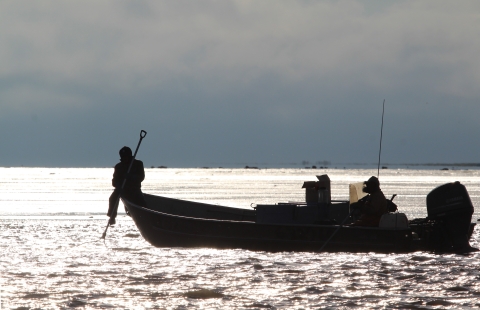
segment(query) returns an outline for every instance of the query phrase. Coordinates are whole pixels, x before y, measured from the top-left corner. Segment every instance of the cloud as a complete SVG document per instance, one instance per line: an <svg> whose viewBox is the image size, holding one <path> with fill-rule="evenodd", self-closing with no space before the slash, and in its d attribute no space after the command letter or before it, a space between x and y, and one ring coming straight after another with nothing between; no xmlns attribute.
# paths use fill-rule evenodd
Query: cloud
<svg viewBox="0 0 480 310"><path fill-rule="evenodd" d="M217 149L219 143L233 150L224 156L249 157L247 149L254 150L255 156L268 160L271 148L283 153L284 143L313 154L318 147L307 141L295 141L307 131L329 132L328 136L320 138L326 146L344 154L349 150L338 144L338 140L362 148L361 139L352 138L350 133L361 126L368 141L377 139L378 111L384 98L399 122L420 121L413 111L421 111L425 122L433 122L431 130L443 130L429 118L425 105L428 101L448 121L447 115L458 113L458 105L470 113L462 123L464 129L472 130L479 97L480 65L479 18L480 4L476 1L451 2L385 1L379 6L376 1L249 1L182 0L178 1L86 1L77 2L49 1L21 3L14 1L0 1L0 97L1 119L42 114L59 129L68 117L70 124L90 122L94 128L118 128L118 122L140 126L147 125L163 132L174 129L167 139L173 146L176 139L200 149L202 145L192 134L210 136L204 148ZM396 130L397 140L404 140L409 131ZM321 160L331 160L336 152L328 150ZM205 158L212 158L212 152L203 149ZM242 144L230 143L222 133ZM415 147L425 141L417 138Z"/></svg>
<svg viewBox="0 0 480 310"><path fill-rule="evenodd" d="M322 80L331 77L360 77L370 87L394 85L382 77L388 76L395 82L419 69L444 68L447 73L439 78L456 91L452 81L472 78L477 71L477 64L479 43L474 39L478 33L478 20L473 12L480 7L476 2L460 5L446 1L431 3L403 2L399 5L393 4L381 14L368 15L361 2L355 1L261 1L199 1L151 2L105 1L101 3L91 1L68 3L52 1L37 3L31 2L29 6L7 2L2 10L2 41L7 42L0 57L10 60L2 65L3 77L37 73L47 80L73 80L81 85L93 83L109 87L129 90L133 87L152 87L175 79L192 78L199 81L246 84L263 77L266 72L277 75L286 83L314 78Z"/></svg>

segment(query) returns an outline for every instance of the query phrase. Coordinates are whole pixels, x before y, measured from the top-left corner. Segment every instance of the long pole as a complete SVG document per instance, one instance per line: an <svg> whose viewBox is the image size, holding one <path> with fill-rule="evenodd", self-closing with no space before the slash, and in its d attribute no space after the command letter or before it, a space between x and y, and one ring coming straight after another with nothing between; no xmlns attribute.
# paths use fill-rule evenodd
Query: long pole
<svg viewBox="0 0 480 310"><path fill-rule="evenodd" d="M382 115L381 130L380 143L379 152L378 161L377 174L377 178L379 177L380 163L381 154L382 146L383 130L384 116L384 112L385 100L384 98L383 104Z"/></svg>
<svg viewBox="0 0 480 310"><path fill-rule="evenodd" d="M138 143L134 154L130 162L127 172L124 177L121 188L121 192L122 191L125 185L127 180L127 176L131 169L136 156L141 143L143 139L146 136L147 132L143 130L141 130L140 135L140 139ZM102 235L101 239L105 239L108 228L110 225L110 219ZM120 197L117 197L117 199L115 205L115 209L119 208L118 207Z"/></svg>
<svg viewBox="0 0 480 310"><path fill-rule="evenodd" d="M385 100L385 98L383 102L382 118L381 131L380 144L379 155L377 173L377 177L379 177L380 164L381 150L382 146L383 130L384 109ZM322 252L325 247L331 240L336 234L343 226L346 221L350 216L352 214L349 214L342 222L333 233L322 246L319 251Z"/></svg>

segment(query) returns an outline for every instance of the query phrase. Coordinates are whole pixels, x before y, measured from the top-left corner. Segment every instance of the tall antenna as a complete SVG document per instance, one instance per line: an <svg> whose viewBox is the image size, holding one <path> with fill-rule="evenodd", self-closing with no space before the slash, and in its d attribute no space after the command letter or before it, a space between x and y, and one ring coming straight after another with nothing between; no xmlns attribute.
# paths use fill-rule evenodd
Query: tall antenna
<svg viewBox="0 0 480 310"><path fill-rule="evenodd" d="M382 146L383 130L384 110L385 98L383 102L382 117L381 129L380 144L379 150L378 163L377 174L377 178L379 177L380 163L381 154Z"/></svg>

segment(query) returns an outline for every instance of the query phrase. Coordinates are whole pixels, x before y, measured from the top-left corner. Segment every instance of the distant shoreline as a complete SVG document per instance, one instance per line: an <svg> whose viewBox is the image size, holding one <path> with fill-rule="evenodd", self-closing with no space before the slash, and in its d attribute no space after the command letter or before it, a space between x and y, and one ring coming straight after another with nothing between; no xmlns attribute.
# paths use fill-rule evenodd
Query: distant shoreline
<svg viewBox="0 0 480 310"><path fill-rule="evenodd" d="M156 165L145 165L145 168L152 169L377 169L377 164L369 163L332 163L323 166L319 165L305 165L294 163L289 163L271 164L265 163L247 164L233 163L225 164L214 164L199 166L178 166ZM385 163L380 166L381 169L396 169L400 168L409 169L418 169L425 168L429 169L442 168L442 170L448 170L458 168L469 168L480 169L480 163ZM70 166L25 166L4 166L0 168L42 168L46 169L63 168L81 169L98 168L112 168L114 167L76 166L78 167Z"/></svg>
<svg viewBox="0 0 480 310"><path fill-rule="evenodd" d="M426 163L422 164L400 164L398 165L417 166L441 166L460 167L480 167L480 163Z"/></svg>

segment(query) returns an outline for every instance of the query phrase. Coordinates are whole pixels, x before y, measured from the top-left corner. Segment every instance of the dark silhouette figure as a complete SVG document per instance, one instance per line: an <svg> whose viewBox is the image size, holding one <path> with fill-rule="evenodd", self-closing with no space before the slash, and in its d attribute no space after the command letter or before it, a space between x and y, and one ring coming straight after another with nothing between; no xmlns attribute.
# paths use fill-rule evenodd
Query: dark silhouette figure
<svg viewBox="0 0 480 310"><path fill-rule="evenodd" d="M146 205L145 199L141 190L141 183L145 177L143 162L133 158L131 149L125 146L119 151L120 157L120 162L115 167L112 181L112 185L115 189L109 199L109 209L107 214L110 218L109 224L111 225L115 224L115 219L117 215L118 204L120 197L142 206ZM131 165L130 171L128 172L130 165Z"/></svg>
<svg viewBox="0 0 480 310"><path fill-rule="evenodd" d="M369 195L361 199L356 203L352 204L351 207L359 216L358 220L357 220L350 226L365 226L378 227L380 220L382 215L388 212L387 204L387 200L384 195L380 188L380 184L378 178L372 176L369 180L365 181L363 191Z"/></svg>

